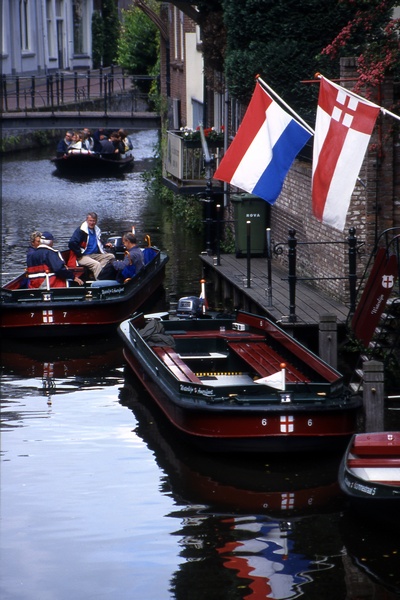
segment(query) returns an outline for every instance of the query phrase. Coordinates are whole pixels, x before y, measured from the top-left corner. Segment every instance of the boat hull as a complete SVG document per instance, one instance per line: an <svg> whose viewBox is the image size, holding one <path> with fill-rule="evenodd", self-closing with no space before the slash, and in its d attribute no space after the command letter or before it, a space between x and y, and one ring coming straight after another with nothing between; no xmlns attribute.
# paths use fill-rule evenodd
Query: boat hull
<svg viewBox="0 0 400 600"><path fill-rule="evenodd" d="M157 257L151 262L135 277L123 285L106 285L102 288L82 287L58 288L47 290L2 290L1 315L1 332L3 336L24 337L46 337L96 335L116 330L117 325L141 307L163 283L168 256L160 252Z"/></svg>
<svg viewBox="0 0 400 600"><path fill-rule="evenodd" d="M110 160L98 154L69 154L64 156L51 159L52 164L55 166L58 172L64 175L82 175L103 176L116 175L128 172L132 170L134 166L134 156L128 156L119 160Z"/></svg>
<svg viewBox="0 0 400 600"><path fill-rule="evenodd" d="M352 507L359 514L400 526L400 432L378 432L365 434L355 434L351 439L341 462L339 470L339 484L342 491L348 499Z"/></svg>
<svg viewBox="0 0 400 600"><path fill-rule="evenodd" d="M164 370L159 362L152 361L150 349L130 330L129 321L121 324L119 331L124 341L124 355L128 365L135 373L164 414L179 432L193 443L207 451L236 452L306 452L318 449L326 451L342 450L355 430L360 402L359 398L316 402L296 402L284 403L277 401L278 393L273 392L263 395L258 386L218 390L219 397L211 396L214 392L210 388L195 383L175 381L168 370Z"/></svg>

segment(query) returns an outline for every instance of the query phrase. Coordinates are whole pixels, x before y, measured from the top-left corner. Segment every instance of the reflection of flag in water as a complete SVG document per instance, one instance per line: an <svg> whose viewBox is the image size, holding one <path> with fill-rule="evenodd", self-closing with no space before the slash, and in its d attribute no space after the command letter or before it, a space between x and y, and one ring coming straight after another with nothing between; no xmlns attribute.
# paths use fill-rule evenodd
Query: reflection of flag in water
<svg viewBox="0 0 400 600"><path fill-rule="evenodd" d="M241 189L254 194L273 204L279 196L287 173L295 157L311 136L310 132L281 108L257 82L255 90L242 122L234 139L224 156L214 175L215 178L229 183Z"/></svg>
<svg viewBox="0 0 400 600"><path fill-rule="evenodd" d="M303 556L293 552L294 544L290 536L290 532L284 529L285 523L252 517L235 518L226 520L235 532L235 541L226 543L223 547L218 549L219 554L223 557L225 567L237 571L237 577L249 580L249 593L243 598L286 599L299 597L302 593L300 587L312 579L305 572L312 570L312 562Z"/></svg>
<svg viewBox="0 0 400 600"><path fill-rule="evenodd" d="M344 229L346 217L351 197L380 108L376 105L355 95L350 92L326 79L321 77L314 141L312 193L313 213L317 219L340 230Z"/></svg>

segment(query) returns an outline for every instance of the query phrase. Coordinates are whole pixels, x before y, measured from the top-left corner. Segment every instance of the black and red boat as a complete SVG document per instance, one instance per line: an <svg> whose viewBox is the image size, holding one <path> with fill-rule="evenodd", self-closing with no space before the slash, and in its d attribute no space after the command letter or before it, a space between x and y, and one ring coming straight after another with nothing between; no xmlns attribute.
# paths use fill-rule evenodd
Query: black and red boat
<svg viewBox="0 0 400 600"><path fill-rule="evenodd" d="M371 516L375 519L388 521L395 526L400 527L400 432L396 431L355 434L351 439L341 463L339 471L339 484L342 490L358 513Z"/></svg>
<svg viewBox="0 0 400 600"><path fill-rule="evenodd" d="M60 174L65 175L79 175L103 177L106 176L118 175L132 171L134 167L134 158L132 154L125 155L117 160L108 156L95 153L73 153L71 152L60 157L55 157L50 160Z"/></svg>
<svg viewBox="0 0 400 600"><path fill-rule="evenodd" d="M235 318L219 319L204 318L159 322L152 320L147 322L143 314L122 322L118 330L124 342L124 355L128 364L170 421L185 437L207 451L233 451L272 452L325 450L330 451L344 447L356 429L356 420L362 399L351 395L339 373L267 318L239 311Z"/></svg>
<svg viewBox="0 0 400 600"><path fill-rule="evenodd" d="M0 297L1 321L1 334L16 337L69 336L95 334L96 335L115 330L118 324L140 308L162 284L165 276L165 267L169 259L168 255L152 245L143 249L145 261L145 266L139 273L122 283L112 280L85 281L83 286L31 288L26 285L26 273L22 274L2 287ZM69 259L65 255L66 263Z"/></svg>

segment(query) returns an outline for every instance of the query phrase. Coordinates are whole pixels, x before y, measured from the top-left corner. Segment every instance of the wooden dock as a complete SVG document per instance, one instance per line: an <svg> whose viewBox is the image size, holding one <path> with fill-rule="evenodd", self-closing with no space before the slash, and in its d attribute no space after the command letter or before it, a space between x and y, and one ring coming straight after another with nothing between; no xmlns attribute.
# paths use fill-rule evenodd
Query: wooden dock
<svg viewBox="0 0 400 600"><path fill-rule="evenodd" d="M344 327L349 313L349 307L342 304L301 281L297 281L295 301L295 321L290 321L290 308L288 272L272 264L271 289L268 294L268 268L267 259L252 257L250 261L250 287L247 286L248 282L247 258L237 258L232 254L221 254L219 266L215 257L203 253L200 258L203 264L206 280L214 286L215 296L223 305L231 304L232 308L241 308L250 312L266 316L286 329L317 328L323 315L331 315L336 316L338 328Z"/></svg>

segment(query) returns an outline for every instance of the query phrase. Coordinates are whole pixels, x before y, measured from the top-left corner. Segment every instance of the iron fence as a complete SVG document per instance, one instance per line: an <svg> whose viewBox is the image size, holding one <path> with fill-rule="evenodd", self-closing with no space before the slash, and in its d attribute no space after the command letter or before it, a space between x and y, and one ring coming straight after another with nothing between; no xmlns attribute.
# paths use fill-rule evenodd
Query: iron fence
<svg viewBox="0 0 400 600"><path fill-rule="evenodd" d="M2 75L0 97L1 109L3 113L51 110L53 112L71 109L80 111L93 110L93 103L96 101L101 104L101 108L106 114L112 99L118 96L126 99L130 105L131 112L143 110L148 101L148 94L151 83L156 78L152 76L127 74L120 68L112 66L104 69L68 72L64 71L43 75L20 76Z"/></svg>

